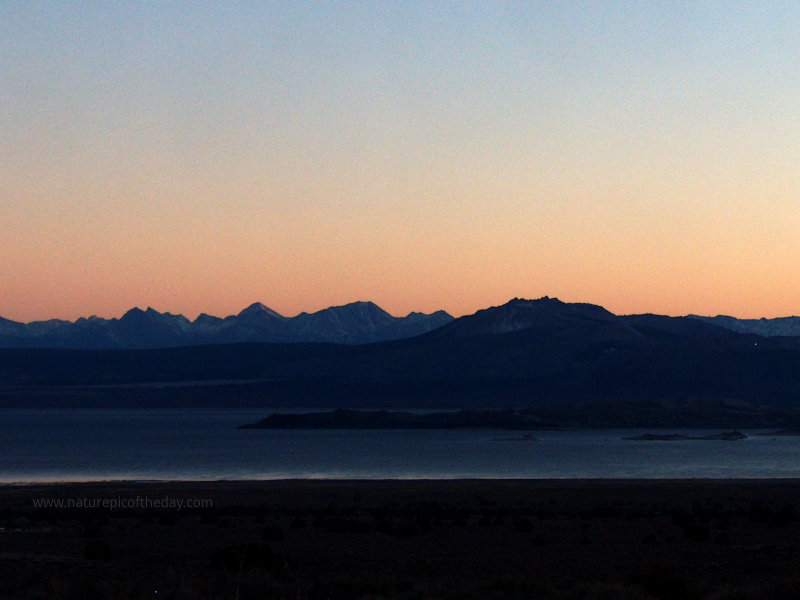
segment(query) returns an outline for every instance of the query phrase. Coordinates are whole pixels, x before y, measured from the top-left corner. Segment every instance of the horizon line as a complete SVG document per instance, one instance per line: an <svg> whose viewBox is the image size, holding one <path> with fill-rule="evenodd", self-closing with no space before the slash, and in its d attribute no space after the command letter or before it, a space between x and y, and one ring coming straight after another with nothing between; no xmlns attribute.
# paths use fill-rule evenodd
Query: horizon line
<svg viewBox="0 0 800 600"><path fill-rule="evenodd" d="M692 312L681 314L660 313L651 311L616 313L602 305L593 302L575 301L562 301L558 297L545 295L538 298L527 298L515 296L500 304L494 304L482 307L471 312L455 315L443 308L427 312L413 310L405 314L399 316L388 311L372 300L356 300L339 304L334 304L312 311L302 311L290 316L283 314L260 301L252 302L237 312L221 316L214 315L204 311L199 312L194 318L187 317L181 312L162 311L154 308L150 305L142 308L137 304L126 310L121 315L109 317L92 314L87 316L83 315L72 319L55 317L25 321L10 319L0 313L0 318L9 321L25 325L55 321L74 323L81 320L89 320L96 319L109 321L122 319L126 314L136 310L143 312L152 311L162 315L167 315L184 318L191 323L195 323L200 317L205 316L220 319L224 319L237 316L249 308L259 305L285 319L293 319L305 314L311 315L328 310L360 304L371 304L395 318L405 318L413 314L432 315L442 311L455 319L472 315L482 310L503 306L515 300L531 301L544 300L554 300L567 304L588 304L603 308L616 316L627 316L651 314L672 317L729 317L734 319L751 321L800 318L800 315L786 315L775 317L740 317L729 314L719 313L715 315Z"/></svg>

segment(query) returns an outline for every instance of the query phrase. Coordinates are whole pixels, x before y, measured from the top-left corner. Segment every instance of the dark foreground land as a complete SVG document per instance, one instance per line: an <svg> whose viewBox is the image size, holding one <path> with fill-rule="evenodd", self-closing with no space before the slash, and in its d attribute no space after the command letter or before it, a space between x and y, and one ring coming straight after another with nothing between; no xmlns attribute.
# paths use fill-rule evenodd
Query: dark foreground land
<svg viewBox="0 0 800 600"><path fill-rule="evenodd" d="M641 599L648 598L779 599L800 597L800 481L319 481L140 483L93 483L0 487L0 598L290 598L294 599L471 598ZM44 500L64 503L62 508L34 506Z"/></svg>

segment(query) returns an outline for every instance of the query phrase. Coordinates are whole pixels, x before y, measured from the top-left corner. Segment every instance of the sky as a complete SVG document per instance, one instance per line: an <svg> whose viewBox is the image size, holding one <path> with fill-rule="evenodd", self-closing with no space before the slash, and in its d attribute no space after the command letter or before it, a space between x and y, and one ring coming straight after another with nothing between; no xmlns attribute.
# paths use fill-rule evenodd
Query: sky
<svg viewBox="0 0 800 600"><path fill-rule="evenodd" d="M21 321L87 316L118 317L134 305L194 317L203 312L224 317L258 301L287 316L367 299L396 315L445 309L456 317L521 296L600 304L615 313L726 314L746 318L800 315L800 4L771 2L376 2L56 2L0 2L0 317Z"/></svg>

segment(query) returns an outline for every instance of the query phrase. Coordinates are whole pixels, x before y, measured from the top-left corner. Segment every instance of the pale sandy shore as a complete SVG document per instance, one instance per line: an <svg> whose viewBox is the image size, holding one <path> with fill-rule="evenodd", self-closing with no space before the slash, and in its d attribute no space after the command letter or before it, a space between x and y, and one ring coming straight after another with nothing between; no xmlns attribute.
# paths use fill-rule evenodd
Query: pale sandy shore
<svg viewBox="0 0 800 600"><path fill-rule="evenodd" d="M744 598L800 596L800 480L287 480L279 481L161 482L99 482L0 486L0 598L155 598L208 598Z"/></svg>

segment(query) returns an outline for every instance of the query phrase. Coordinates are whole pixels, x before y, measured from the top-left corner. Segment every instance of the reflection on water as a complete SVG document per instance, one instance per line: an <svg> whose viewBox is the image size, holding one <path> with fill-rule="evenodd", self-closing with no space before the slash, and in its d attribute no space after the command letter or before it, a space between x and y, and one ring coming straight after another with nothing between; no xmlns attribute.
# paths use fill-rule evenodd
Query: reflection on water
<svg viewBox="0 0 800 600"><path fill-rule="evenodd" d="M800 477L800 438L760 436L749 430L747 439L739 441L631 441L621 439L644 431L640 430L535 431L536 441L513 439L520 435L500 435L494 430L424 431L239 430L236 426L265 417L269 410L184 410L4 410L0 412L0 478L1 482L119 479L206 479L345 478L734 478Z"/></svg>

